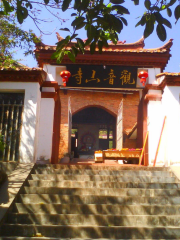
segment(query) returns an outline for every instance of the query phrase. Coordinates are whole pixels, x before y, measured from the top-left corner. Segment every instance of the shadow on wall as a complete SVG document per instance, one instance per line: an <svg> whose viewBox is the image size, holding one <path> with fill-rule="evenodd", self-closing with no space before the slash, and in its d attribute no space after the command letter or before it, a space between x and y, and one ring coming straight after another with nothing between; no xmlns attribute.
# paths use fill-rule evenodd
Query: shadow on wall
<svg viewBox="0 0 180 240"><path fill-rule="evenodd" d="M1 184L0 182L0 210L1 208L1 204L4 204L8 202L9 201L8 186L8 179L7 179Z"/></svg>
<svg viewBox="0 0 180 240"><path fill-rule="evenodd" d="M37 113L36 115L37 107L37 101L35 101L33 102L32 98L33 98L32 96L30 101L29 99L24 109L24 110L22 118L21 137L20 142L20 161L23 162L27 163L34 162L35 160L36 138L35 140L37 132L36 134L37 125L36 127L37 121Z"/></svg>

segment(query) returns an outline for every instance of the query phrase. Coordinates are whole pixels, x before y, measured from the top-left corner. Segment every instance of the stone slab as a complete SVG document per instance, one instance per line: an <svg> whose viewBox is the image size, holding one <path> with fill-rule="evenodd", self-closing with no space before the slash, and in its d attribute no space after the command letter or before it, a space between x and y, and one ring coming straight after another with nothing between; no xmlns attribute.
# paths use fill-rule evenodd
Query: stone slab
<svg viewBox="0 0 180 240"><path fill-rule="evenodd" d="M0 189L0 223L3 218L14 199L17 194L18 193L26 178L27 178L31 171L34 165L35 164L25 164L21 163L16 166L16 167L8 176L8 178L3 184Z"/></svg>

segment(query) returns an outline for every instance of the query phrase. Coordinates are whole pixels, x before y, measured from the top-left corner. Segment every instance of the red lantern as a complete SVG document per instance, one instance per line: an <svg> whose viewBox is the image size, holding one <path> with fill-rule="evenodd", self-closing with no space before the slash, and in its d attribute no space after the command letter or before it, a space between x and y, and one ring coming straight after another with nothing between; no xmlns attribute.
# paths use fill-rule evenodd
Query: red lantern
<svg viewBox="0 0 180 240"><path fill-rule="evenodd" d="M148 76L148 72L144 71L142 71L138 73L138 77L140 78L140 82L141 82L143 86L145 86L146 80L146 79Z"/></svg>
<svg viewBox="0 0 180 240"><path fill-rule="evenodd" d="M60 72L60 73L61 78L62 76L63 86L66 87L66 83L67 83L69 78L71 75L71 73L69 71L65 70Z"/></svg>

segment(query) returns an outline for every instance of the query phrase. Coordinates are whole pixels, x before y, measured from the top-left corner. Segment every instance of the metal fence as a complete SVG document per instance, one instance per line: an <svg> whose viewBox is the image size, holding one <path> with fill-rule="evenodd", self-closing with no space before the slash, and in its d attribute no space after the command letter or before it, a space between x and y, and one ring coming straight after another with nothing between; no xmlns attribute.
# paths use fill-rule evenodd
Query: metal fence
<svg viewBox="0 0 180 240"><path fill-rule="evenodd" d="M18 161L19 159L20 134L22 122L22 117L24 101L24 94L20 93L0 93L0 160L3 161Z"/></svg>

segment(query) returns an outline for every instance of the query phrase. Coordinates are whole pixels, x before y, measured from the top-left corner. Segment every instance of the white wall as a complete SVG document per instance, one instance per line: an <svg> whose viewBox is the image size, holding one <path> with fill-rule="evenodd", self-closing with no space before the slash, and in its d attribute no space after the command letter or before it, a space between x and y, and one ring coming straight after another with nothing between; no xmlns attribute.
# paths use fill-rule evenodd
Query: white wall
<svg viewBox="0 0 180 240"><path fill-rule="evenodd" d="M180 105L179 101L180 97L180 87L176 86L166 86L164 90L162 101L163 111L164 111L166 116L167 116L167 123L166 127L167 131L167 154L168 164L171 165L180 164L180 155L179 151L180 147Z"/></svg>
<svg viewBox="0 0 180 240"><path fill-rule="evenodd" d="M59 74L60 74L61 71L66 70L66 66L58 66L54 65L44 64L43 68L45 72L46 70L47 74L47 80L45 81L57 81L58 83L58 85L62 85L63 83L62 79Z"/></svg>
<svg viewBox="0 0 180 240"><path fill-rule="evenodd" d="M149 137L148 142L149 160L149 165L153 165L158 144L163 123L164 115L162 108L162 104L161 101L149 101L148 104L147 109L148 107L148 120L147 124L148 124ZM162 140L160 147L160 151L159 151L156 163L156 165L164 165L164 143Z"/></svg>
<svg viewBox="0 0 180 240"><path fill-rule="evenodd" d="M10 92L8 91L14 92L18 91L23 92L25 92L24 107L24 109L22 117L21 138L20 145L20 162L27 162L25 163L35 162L36 158L36 148L38 128L39 124L38 125L39 110L40 96L39 83L19 82L0 82L0 89L1 91Z"/></svg>
<svg viewBox="0 0 180 240"><path fill-rule="evenodd" d="M147 71L148 73L148 77L146 83L147 84L157 84L156 75L160 73L161 71L161 69L159 68L138 68L138 72L143 71ZM136 86L139 87L143 87L141 81L140 83L140 78L137 77L137 82Z"/></svg>
<svg viewBox="0 0 180 240"><path fill-rule="evenodd" d="M54 118L54 99L52 98L42 98L41 101L40 117L39 126L38 145L37 155L37 159L40 160L47 160L51 159L52 147L53 126Z"/></svg>
<svg viewBox="0 0 180 240"><path fill-rule="evenodd" d="M158 142L159 140L164 118L166 115L166 120L159 151L157 159L157 165L163 165L167 166L172 165L180 165L180 156L179 152L180 146L180 142L179 138L180 134L180 87L174 86L165 86L163 94L161 101L149 101L148 106L148 121L149 141L148 145L149 149L149 165L153 164L153 162L157 148ZM151 90L151 93L159 92L156 90Z"/></svg>

